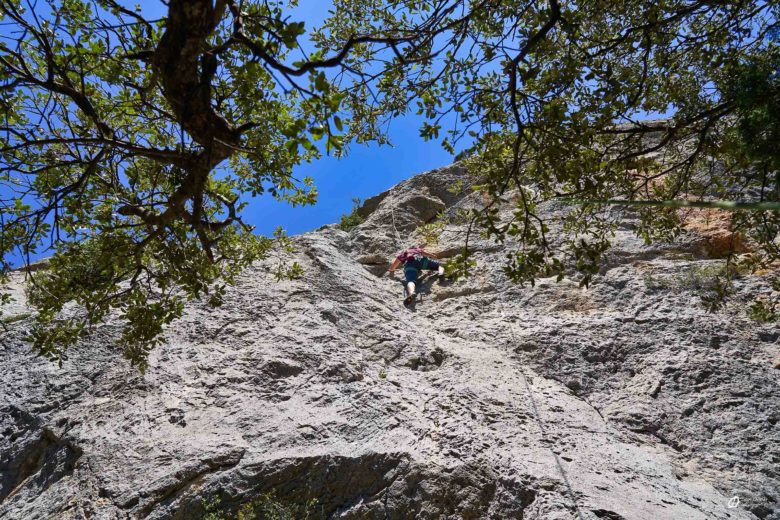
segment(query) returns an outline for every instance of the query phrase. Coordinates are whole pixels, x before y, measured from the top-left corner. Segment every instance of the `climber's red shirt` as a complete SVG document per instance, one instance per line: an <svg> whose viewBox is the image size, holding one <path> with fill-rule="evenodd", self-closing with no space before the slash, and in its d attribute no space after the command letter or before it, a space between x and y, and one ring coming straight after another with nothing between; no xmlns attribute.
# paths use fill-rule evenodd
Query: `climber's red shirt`
<svg viewBox="0 0 780 520"><path fill-rule="evenodd" d="M418 248L410 248L406 249L399 254L396 258L401 264L403 264L410 260L413 260L415 257L425 255L425 251L421 248Z"/></svg>

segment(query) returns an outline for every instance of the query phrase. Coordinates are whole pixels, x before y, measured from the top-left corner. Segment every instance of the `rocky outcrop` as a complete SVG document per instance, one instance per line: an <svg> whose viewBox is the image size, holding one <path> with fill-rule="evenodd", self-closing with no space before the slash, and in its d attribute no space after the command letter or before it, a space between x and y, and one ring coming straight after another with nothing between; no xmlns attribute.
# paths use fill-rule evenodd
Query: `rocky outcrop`
<svg viewBox="0 0 780 520"><path fill-rule="evenodd" d="M465 227L457 223L457 209L481 205L480 195L448 188L468 182L462 169L454 166L417 176L368 201L361 208L365 222L348 233L331 227L296 237L296 259L306 270L302 279L275 283L270 260L248 269L217 311L194 303L167 332L167 344L153 352L149 370L142 376L121 361L115 326L104 325L59 368L31 355L23 337L28 323L19 274L14 275L16 301L5 313L12 316L0 350L0 518L116 518L189 519L201 516L205 501L217 496L228 510L269 490L282 501L301 504L316 498L315 518L409 518L626 519L780 519L780 372L771 367L780 345L777 327L752 323L744 314L744 303L770 288L761 276L738 279L739 296L718 313L708 313L700 303L701 277L723 263L703 251L695 228L675 244L646 246L633 235L631 214L627 214L602 273L587 290L567 281L540 280L533 288L508 284L502 273L503 246L474 237L480 267L472 278L457 283L430 277L424 283L420 303L404 308L400 278L381 275L399 247L417 241L414 229L443 212L454 221L444 229L438 249L451 253L462 243ZM565 209L551 204L545 211L552 216Z"/></svg>

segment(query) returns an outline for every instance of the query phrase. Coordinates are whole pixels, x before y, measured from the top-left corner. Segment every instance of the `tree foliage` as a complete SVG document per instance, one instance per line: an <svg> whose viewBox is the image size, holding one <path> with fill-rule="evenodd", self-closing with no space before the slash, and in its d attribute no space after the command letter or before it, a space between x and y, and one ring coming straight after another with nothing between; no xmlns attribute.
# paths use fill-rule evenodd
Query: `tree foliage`
<svg viewBox="0 0 780 520"><path fill-rule="evenodd" d="M571 2L551 0L334 0L324 24L311 29L295 17L295 0L170 0L160 4L160 18L115 0L2 0L0 43L0 201L2 272L14 250L26 255L46 246L56 251L49 270L35 278L31 300L40 310L32 337L36 352L61 361L67 348L114 312L126 321L123 337L130 360L143 366L164 325L179 315L187 298L206 297L216 306L224 289L247 264L270 253L275 240L256 236L241 217L249 197L268 194L293 205L314 203L317 193L310 179L295 179L293 167L327 153L344 154L351 142L386 142L384 121L412 110L426 117L420 133L454 153L458 147L492 203L470 215L472 223L500 241L512 235L521 245L511 253L506 272L520 283L541 276L563 276L569 267L581 271L586 284L608 246L613 223L600 209L604 200L778 200L778 7L771 1L640 0ZM759 264L777 258L778 212L738 214L734 220L762 246ZM589 203L575 207L564 223L564 250L553 248L538 205L555 198L575 198ZM673 236L680 223L674 208L646 208L641 231L646 237ZM513 220L501 222L497 209L511 191L520 194Z"/></svg>
<svg viewBox="0 0 780 520"><path fill-rule="evenodd" d="M345 214L340 217L340 221L337 225L338 228L344 231L349 231L353 229L363 222L364 218L358 212L362 201L358 198L352 198L353 206L349 214Z"/></svg>

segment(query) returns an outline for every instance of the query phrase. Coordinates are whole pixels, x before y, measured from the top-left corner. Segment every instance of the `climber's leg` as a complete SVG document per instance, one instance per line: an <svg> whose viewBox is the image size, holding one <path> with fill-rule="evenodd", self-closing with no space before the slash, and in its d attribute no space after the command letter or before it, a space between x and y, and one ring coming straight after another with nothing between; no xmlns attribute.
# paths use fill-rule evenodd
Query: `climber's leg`
<svg viewBox="0 0 780 520"><path fill-rule="evenodd" d="M416 282L418 278L419 272L417 269L411 266L407 265L404 270L407 291L407 295L404 301L405 305L410 303L415 299L416 293Z"/></svg>
<svg viewBox="0 0 780 520"><path fill-rule="evenodd" d="M444 273L444 267L438 262L434 260L428 259L426 267L426 269L433 271L437 271L438 275L443 275Z"/></svg>

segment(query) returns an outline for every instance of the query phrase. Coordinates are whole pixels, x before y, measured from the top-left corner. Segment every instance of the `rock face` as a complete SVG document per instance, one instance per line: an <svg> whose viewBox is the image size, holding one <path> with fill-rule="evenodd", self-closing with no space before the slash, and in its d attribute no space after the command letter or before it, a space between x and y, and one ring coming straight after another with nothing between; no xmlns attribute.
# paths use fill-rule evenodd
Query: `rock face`
<svg viewBox="0 0 780 520"><path fill-rule="evenodd" d="M770 362L778 353L780 334L775 326L759 326L746 317L743 303L769 288L759 276L738 279L740 297L715 314L704 310L697 292L702 276L723 263L706 257L694 229L677 244L647 247L633 235L628 214L603 271L587 291L568 281L541 280L532 288L508 284L502 273L503 246L473 238L479 270L467 281L453 282L428 277L416 307L403 307L400 277L379 276L397 250L416 241L413 230L442 211L455 221L458 209L482 204L479 195L447 191L466 175L457 165L417 176L366 202L361 211L366 221L349 233L330 227L297 237L296 259L306 271L299 281L273 282L273 258L248 270L217 311L195 304L167 332L167 344L154 351L145 376L126 366L115 342L117 327L105 325L60 368L32 356L22 339L28 324L19 275L15 275L16 303L5 312L16 317L3 335L0 360L0 519L200 518L206 501L218 496L227 510L268 491L287 504L317 500L311 518L595 520L780 519L780 372ZM435 248L451 255L463 241L466 226L450 223ZM544 212L553 216L565 209L551 205Z"/></svg>

